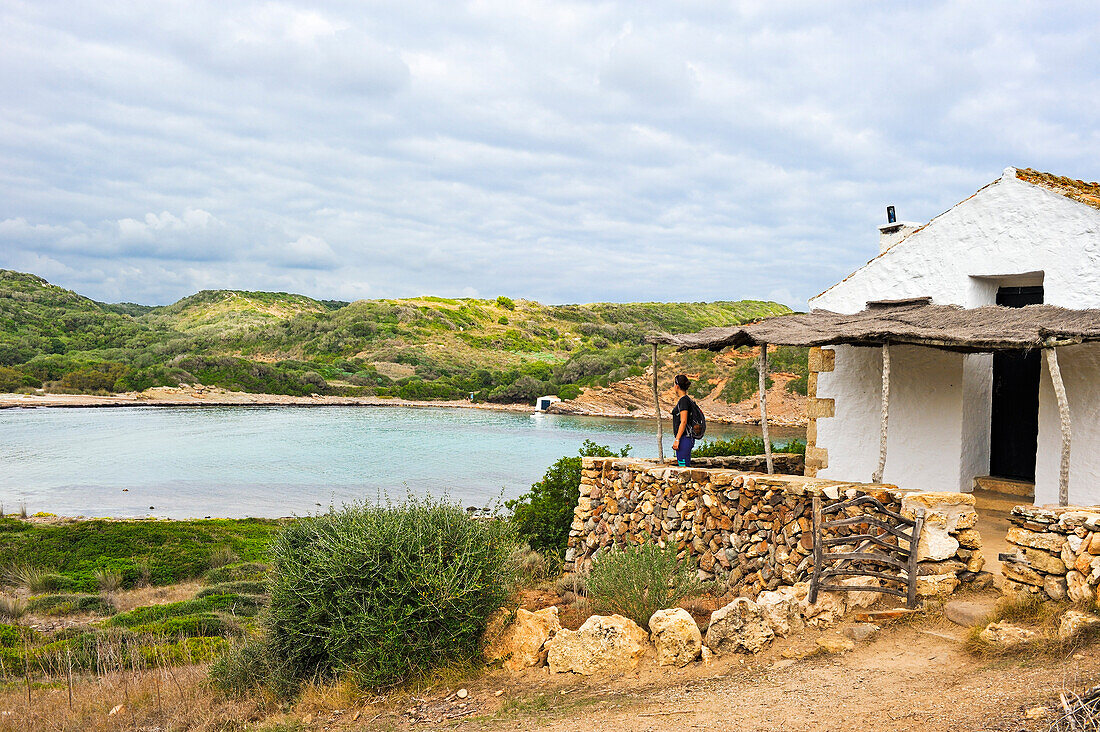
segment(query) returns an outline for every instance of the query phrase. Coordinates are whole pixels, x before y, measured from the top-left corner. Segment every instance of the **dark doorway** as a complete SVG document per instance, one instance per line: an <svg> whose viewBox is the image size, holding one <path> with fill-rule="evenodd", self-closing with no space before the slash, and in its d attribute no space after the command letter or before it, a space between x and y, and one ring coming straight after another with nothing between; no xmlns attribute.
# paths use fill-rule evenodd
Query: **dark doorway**
<svg viewBox="0 0 1100 732"><path fill-rule="evenodd" d="M1037 348L1030 351L998 351L993 354L993 368L990 461L990 475L1034 482L1038 424L1039 381L1041 368L1041 353ZM1002 287L997 294L997 304L1011 308L1043 303L1043 286L1027 287Z"/></svg>

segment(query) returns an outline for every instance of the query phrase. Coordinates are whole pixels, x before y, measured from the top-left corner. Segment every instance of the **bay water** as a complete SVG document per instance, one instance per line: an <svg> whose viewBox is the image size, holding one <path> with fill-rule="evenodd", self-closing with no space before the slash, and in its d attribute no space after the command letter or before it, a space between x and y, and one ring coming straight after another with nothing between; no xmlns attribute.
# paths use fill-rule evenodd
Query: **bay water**
<svg viewBox="0 0 1100 732"><path fill-rule="evenodd" d="M140 517L275 517L313 513L348 502L402 500L408 493L446 497L467 506L484 507L522 494L562 455L575 455L586 438L616 450L630 443L634 457L656 457L654 421L516 413L462 408L237 406L203 407L38 408L0 410L0 502L5 512L47 512L65 516ZM709 424L707 438L729 438L746 434L759 436L759 427ZM804 436L804 430L772 428L772 440ZM665 451L672 452L666 421Z"/></svg>

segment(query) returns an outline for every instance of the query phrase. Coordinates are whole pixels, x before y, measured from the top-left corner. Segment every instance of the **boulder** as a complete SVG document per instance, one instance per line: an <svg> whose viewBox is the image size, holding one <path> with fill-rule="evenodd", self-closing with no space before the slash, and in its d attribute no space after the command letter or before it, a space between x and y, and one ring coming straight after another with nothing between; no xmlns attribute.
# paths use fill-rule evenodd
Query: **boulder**
<svg viewBox="0 0 1100 732"><path fill-rule="evenodd" d="M1077 603L1087 603L1092 601L1095 595L1093 588L1089 585L1086 577L1079 572L1072 570L1067 572L1065 577L1067 582L1067 594L1070 600Z"/></svg>
<svg viewBox="0 0 1100 732"><path fill-rule="evenodd" d="M706 636L706 645L716 654L720 655L733 652L757 653L769 644L775 635L760 607L750 599L741 597L712 613Z"/></svg>
<svg viewBox="0 0 1100 732"><path fill-rule="evenodd" d="M778 636L785 636L791 633L800 631L804 626L799 606L799 602L795 588L791 587L782 587L774 591L761 592L756 601L773 632Z"/></svg>
<svg viewBox="0 0 1100 732"><path fill-rule="evenodd" d="M917 555L919 561L941 561L953 557L960 546L960 542L949 534L946 526L942 525L925 523L922 528Z"/></svg>
<svg viewBox="0 0 1100 732"><path fill-rule="evenodd" d="M1100 617L1093 614L1071 609L1066 611L1062 616L1059 623L1058 636L1061 640L1069 640L1075 637L1083 631L1100 623Z"/></svg>
<svg viewBox="0 0 1100 732"><path fill-rule="evenodd" d="M1054 601L1060 601L1066 598L1068 590L1068 586L1065 577L1059 576L1049 576L1044 579L1043 589L1047 596Z"/></svg>
<svg viewBox="0 0 1100 732"><path fill-rule="evenodd" d="M882 592L868 591L854 591L846 593L846 610L850 612L857 609L865 609L874 605L882 596ZM875 577L853 576L841 579L837 584L850 587L869 587L877 588L881 587L881 582Z"/></svg>
<svg viewBox="0 0 1100 732"><path fill-rule="evenodd" d="M958 600L951 600L944 605L944 614L951 622L964 627L983 625L994 608L992 603Z"/></svg>
<svg viewBox="0 0 1100 732"><path fill-rule="evenodd" d="M937 575L917 576L916 589L917 595L923 597L945 597L955 591L959 585L959 580L954 574L941 574Z"/></svg>
<svg viewBox="0 0 1100 732"><path fill-rule="evenodd" d="M634 668L648 648L648 634L630 619L617 615L605 616L593 615L586 620L577 631L562 629L547 643L548 653L547 660L552 673L570 672L588 676L603 671L622 671Z"/></svg>
<svg viewBox="0 0 1100 732"><path fill-rule="evenodd" d="M505 627L494 629L494 625L491 621L488 642L484 653L486 661L490 663L500 661L505 669L514 672L530 667L543 665L547 652L544 646L561 628L556 605L536 612L531 612L521 608L517 609L514 619Z"/></svg>
<svg viewBox="0 0 1100 732"><path fill-rule="evenodd" d="M658 610L649 620L650 637L656 652L658 664L682 667L695 660L702 650L702 636L698 626L690 613L681 608Z"/></svg>
<svg viewBox="0 0 1100 732"><path fill-rule="evenodd" d="M808 583L799 583L794 586L799 600L799 607L801 615L809 624L817 626L827 626L837 622L842 618L846 610L846 593L819 592L815 603L809 604Z"/></svg>
<svg viewBox="0 0 1100 732"><path fill-rule="evenodd" d="M979 635L980 639L990 644L1008 648L1026 644L1040 637L1039 632L1013 625L1008 622L990 623Z"/></svg>
<svg viewBox="0 0 1100 732"><path fill-rule="evenodd" d="M857 622L844 629L844 635L856 642L863 642L868 640L881 631L881 627L877 624L865 622Z"/></svg>
<svg viewBox="0 0 1100 732"><path fill-rule="evenodd" d="M816 641L817 646L823 651L829 653L843 653L855 649L855 643L852 639L839 636L827 635L818 638Z"/></svg>

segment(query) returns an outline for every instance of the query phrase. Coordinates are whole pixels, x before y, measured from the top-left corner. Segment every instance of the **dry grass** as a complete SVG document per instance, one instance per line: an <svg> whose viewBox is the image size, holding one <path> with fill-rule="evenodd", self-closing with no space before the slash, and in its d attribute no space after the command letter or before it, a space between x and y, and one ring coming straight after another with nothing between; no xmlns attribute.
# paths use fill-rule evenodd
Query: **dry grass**
<svg viewBox="0 0 1100 732"><path fill-rule="evenodd" d="M970 628L964 645L968 651L978 656L989 658L1007 657L1022 658L1038 658L1060 656L1074 653L1100 640L1100 625L1087 627L1070 639L1060 639L1057 634L1060 619L1067 609L1090 611L1085 605L1075 605L1044 600L1036 595L1009 595L1000 601L986 620L986 624L997 622L1009 622L1038 632L1039 636L1031 641L1013 646L1003 646L986 642L980 636L985 626L981 625Z"/></svg>
<svg viewBox="0 0 1100 732"><path fill-rule="evenodd" d="M191 599L205 586L202 582L193 581L164 586L149 586L127 590L121 590L111 595L112 600L119 612L125 612L138 607L171 603Z"/></svg>
<svg viewBox="0 0 1100 732"><path fill-rule="evenodd" d="M118 672L95 678L74 678L70 689L68 678L48 684L32 684L29 696L26 683L12 683L0 690L0 732L24 732L28 730L55 730L59 732L112 732L123 729L154 729L176 732L197 732L242 728L245 723L259 721L264 715L264 709L273 706L273 700L256 697L242 700L228 699L214 693L207 687L207 666L186 666L139 672Z"/></svg>

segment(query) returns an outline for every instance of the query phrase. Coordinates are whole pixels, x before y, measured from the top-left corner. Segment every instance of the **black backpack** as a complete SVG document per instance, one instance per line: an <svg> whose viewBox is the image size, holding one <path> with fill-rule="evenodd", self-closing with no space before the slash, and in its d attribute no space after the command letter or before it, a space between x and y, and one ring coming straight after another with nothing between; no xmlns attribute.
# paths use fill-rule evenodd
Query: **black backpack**
<svg viewBox="0 0 1100 732"><path fill-rule="evenodd" d="M698 405L693 399L689 399L690 403L690 410L688 416L688 429L692 437L696 439L702 438L705 434L706 430L706 419L704 414Z"/></svg>

